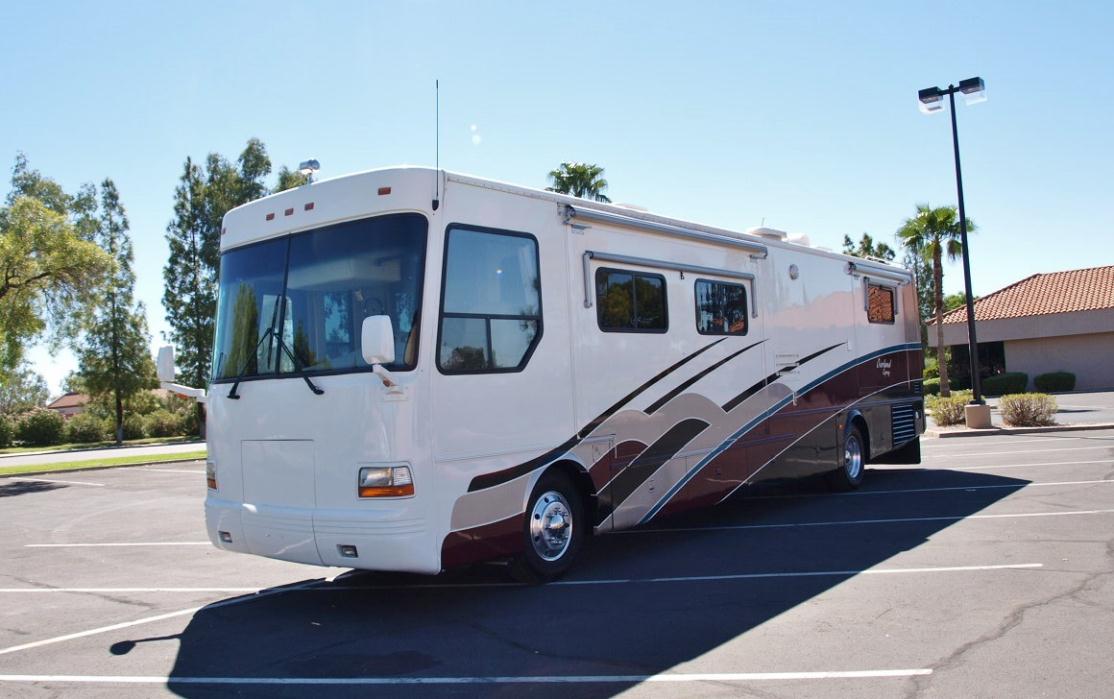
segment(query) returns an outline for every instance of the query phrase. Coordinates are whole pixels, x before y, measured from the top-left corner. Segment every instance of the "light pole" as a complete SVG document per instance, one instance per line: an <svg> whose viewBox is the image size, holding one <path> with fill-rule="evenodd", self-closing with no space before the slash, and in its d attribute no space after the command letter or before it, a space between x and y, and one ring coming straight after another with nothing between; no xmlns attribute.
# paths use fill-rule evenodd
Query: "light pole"
<svg viewBox="0 0 1114 699"><path fill-rule="evenodd" d="M971 382L973 394L971 405L984 405L981 390L981 382L978 369L978 354L975 318L973 302L968 244L967 222L965 212L955 106L955 93L960 92L964 94L969 105L985 100L985 84L982 78L974 77L962 81L957 85L950 85L945 89L934 87L919 90L918 95L921 111L925 113L933 113L942 109L944 95L949 98L958 199L958 208L960 219L962 254L966 299L967 320L968 328ZM989 428L989 415L987 415L987 425ZM971 420L969 415L969 427Z"/></svg>

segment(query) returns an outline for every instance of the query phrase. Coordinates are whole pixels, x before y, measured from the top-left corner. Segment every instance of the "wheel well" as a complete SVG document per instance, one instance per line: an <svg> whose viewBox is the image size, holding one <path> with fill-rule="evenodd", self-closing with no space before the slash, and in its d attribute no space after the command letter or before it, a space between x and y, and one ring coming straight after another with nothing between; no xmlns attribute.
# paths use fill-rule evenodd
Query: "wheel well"
<svg viewBox="0 0 1114 699"><path fill-rule="evenodd" d="M855 413L847 424L856 426L859 430L863 438L863 447L865 460L869 462L870 456L870 435L866 420L860 413Z"/></svg>
<svg viewBox="0 0 1114 699"><path fill-rule="evenodd" d="M595 488L590 476L584 468L573 461L564 460L556 462L548 467L546 472L557 471L566 475L581 495L583 499L589 521L594 522L596 517L597 501ZM591 528L587 528L586 532L591 533Z"/></svg>

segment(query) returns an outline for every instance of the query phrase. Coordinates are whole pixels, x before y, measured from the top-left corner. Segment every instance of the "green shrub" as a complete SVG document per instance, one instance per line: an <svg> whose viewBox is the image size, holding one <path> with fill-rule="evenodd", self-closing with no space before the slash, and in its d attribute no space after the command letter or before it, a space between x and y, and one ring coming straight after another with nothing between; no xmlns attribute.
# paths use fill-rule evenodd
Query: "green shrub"
<svg viewBox="0 0 1114 699"><path fill-rule="evenodd" d="M947 426L959 424L965 422L965 411L964 406L970 402L972 395L970 391L954 391L949 397L927 396L925 400L927 410L931 412L934 420L938 426Z"/></svg>
<svg viewBox="0 0 1114 699"><path fill-rule="evenodd" d="M983 380L982 385L983 391L986 395L995 396L1022 393L1026 391L1028 384L1028 374L1021 372L1007 372L990 376Z"/></svg>
<svg viewBox="0 0 1114 699"><path fill-rule="evenodd" d="M32 446L47 446L59 444L63 441L64 419L57 411L42 408L35 408L22 415L15 433L18 440Z"/></svg>
<svg viewBox="0 0 1114 699"><path fill-rule="evenodd" d="M1076 382L1076 377L1074 373L1063 371L1056 371L1037 375L1034 379L1034 385L1037 390L1041 392L1061 392L1074 390Z"/></svg>
<svg viewBox="0 0 1114 699"><path fill-rule="evenodd" d="M110 431L103 420L90 413L81 413L68 420L65 425L64 437L66 442L73 443L90 443L108 440Z"/></svg>
<svg viewBox="0 0 1114 699"><path fill-rule="evenodd" d="M936 378L927 378L923 381L924 395L929 396L934 396L939 394L940 388L940 381L938 377Z"/></svg>
<svg viewBox="0 0 1114 699"><path fill-rule="evenodd" d="M158 409L145 417L146 431L149 437L169 437L178 436L181 432L183 425L183 420L176 414L165 409Z"/></svg>
<svg viewBox="0 0 1114 699"><path fill-rule="evenodd" d="M11 446L15 430L12 420L6 415L0 415L0 447L7 447Z"/></svg>
<svg viewBox="0 0 1114 699"><path fill-rule="evenodd" d="M926 379L939 379L939 367L937 357L929 356L925 356L924 363L923 377Z"/></svg>
<svg viewBox="0 0 1114 699"><path fill-rule="evenodd" d="M1023 393L1001 396L999 403L999 411L1005 423L1011 426L1045 426L1055 424L1054 416L1058 409L1057 400L1043 393Z"/></svg>
<svg viewBox="0 0 1114 699"><path fill-rule="evenodd" d="M141 415L135 414L129 414L125 416L123 423L123 438L126 440L142 439L147 436L146 427L144 419Z"/></svg>

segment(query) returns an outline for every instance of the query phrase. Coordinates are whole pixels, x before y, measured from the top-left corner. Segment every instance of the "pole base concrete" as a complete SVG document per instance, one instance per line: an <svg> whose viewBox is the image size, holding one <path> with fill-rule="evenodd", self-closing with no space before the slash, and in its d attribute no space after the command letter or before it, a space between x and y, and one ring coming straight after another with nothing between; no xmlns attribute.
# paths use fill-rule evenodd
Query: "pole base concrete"
<svg viewBox="0 0 1114 699"><path fill-rule="evenodd" d="M965 406L965 419L967 427L973 429L986 429L992 427L991 414L991 410L989 405L969 404Z"/></svg>

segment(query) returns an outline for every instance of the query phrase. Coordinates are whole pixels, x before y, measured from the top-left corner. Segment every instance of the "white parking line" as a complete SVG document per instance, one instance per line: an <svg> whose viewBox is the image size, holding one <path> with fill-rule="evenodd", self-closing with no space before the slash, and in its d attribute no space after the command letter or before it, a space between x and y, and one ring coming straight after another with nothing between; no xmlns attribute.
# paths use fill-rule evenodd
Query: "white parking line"
<svg viewBox="0 0 1114 699"><path fill-rule="evenodd" d="M961 457L978 457L996 455L1008 455L1027 454L1051 452L1061 452L1087 450L1103 450L1114 451L1114 444L1109 445L1078 447L1066 447L1050 449L1035 449L1017 450L994 452L976 452L969 454L934 454L924 457L933 459L946 458L953 459Z"/></svg>
<svg viewBox="0 0 1114 699"><path fill-rule="evenodd" d="M1002 464L951 468L947 470L960 471L978 471L990 469L1005 469L1046 466L1084 465L1087 464L1107 464L1114 465L1114 459L1105 459L1101 460L1074 461L1064 462L1045 462L1026 464Z"/></svg>
<svg viewBox="0 0 1114 699"><path fill-rule="evenodd" d="M973 442L960 438L952 440L934 440L929 443L922 441L921 446L922 450L950 447L969 450L975 446L987 446L991 447L1008 446L1035 443L1043 443L1047 444L1056 443L1051 440L1064 441L1070 441L1090 439L1096 439L1085 437L1056 437L1019 440L1015 441L1005 438L989 443L983 440L995 438L982 437Z"/></svg>
<svg viewBox="0 0 1114 699"><path fill-rule="evenodd" d="M200 475L205 473L205 469L196 469L192 470L180 469L147 468L142 468L143 471L166 473L176 473L195 474Z"/></svg>
<svg viewBox="0 0 1114 699"><path fill-rule="evenodd" d="M245 603L288 592L317 591L445 588L449 589L507 587L532 587L521 583L478 583L364 586L324 585L322 580L315 580L287 587L267 589L245 596L142 618L134 620L40 640L0 649L0 656L31 649L194 614L201 611ZM738 580L801 577L844 577L860 575L931 573L940 572L968 572L1042 568L1042 563L924 568L879 568L863 570L756 573L710 576L669 577L642 579L563 580L548 584L551 586L626 585L640 583L704 582Z"/></svg>
<svg viewBox="0 0 1114 699"><path fill-rule="evenodd" d="M255 601L263 598L320 584L320 579L289 587L268 589L252 595L225 600L206 605L192 607L175 611L88 630L54 637L0 649L0 656L16 652L105 633L141 625L193 614L204 609L213 609Z"/></svg>
<svg viewBox="0 0 1114 699"><path fill-rule="evenodd" d="M880 568L851 570L798 571L642 578L559 580L546 584L555 587L573 586L651 584L774 579L787 578L842 577L865 575L948 573L1042 568L1042 563L1016 564L906 568ZM309 592L329 592L379 590L408 590L531 587L523 583L507 582L445 583L418 583L367 585L337 583L292 588L284 591ZM260 593L269 592L264 588L0 588L0 593L92 593L115 594L148 592L153 593Z"/></svg>
<svg viewBox="0 0 1114 699"><path fill-rule="evenodd" d="M190 542L113 542L91 543L60 543L38 544L25 544L24 547L31 548L84 548L107 547L148 547L171 546L207 546L212 544L208 541L192 541Z"/></svg>
<svg viewBox="0 0 1114 699"><path fill-rule="evenodd" d="M78 485L98 487L104 487L105 484L99 483L80 481L63 480L57 479L49 479L26 477L12 477L8 480L24 482L34 482L53 483L71 485Z"/></svg>
<svg viewBox="0 0 1114 699"><path fill-rule="evenodd" d="M1114 480L1104 479L1092 480L1052 482L1038 482L984 485L953 486L941 487L894 489L843 492L839 493L809 493L758 495L746 497L745 500L787 499L825 497L840 497L941 492L956 491L974 491L988 489L1019 489L1044 486L1061 486L1095 484L1114 484Z"/></svg>
<svg viewBox="0 0 1114 699"><path fill-rule="evenodd" d="M714 531L764 529L775 529L805 527L907 523L941 521L957 522L967 520L1048 517L1105 514L1114 513L1114 509L1062 511L1027 513L999 514L979 514L959 516L938 516L824 521L738 525L717 525L697 527L689 527L621 530L612 534L624 535L672 533L702 531Z"/></svg>
<svg viewBox="0 0 1114 699"><path fill-rule="evenodd" d="M586 675L438 677L249 677L132 676L60 675L0 675L0 682L93 684L98 683L116 684L265 685L323 685L327 686L412 685L538 684L685 683L708 682L748 682L802 680L895 678L930 675L933 671L929 668L906 669L802 672L727 673L665 673L650 675Z"/></svg>

